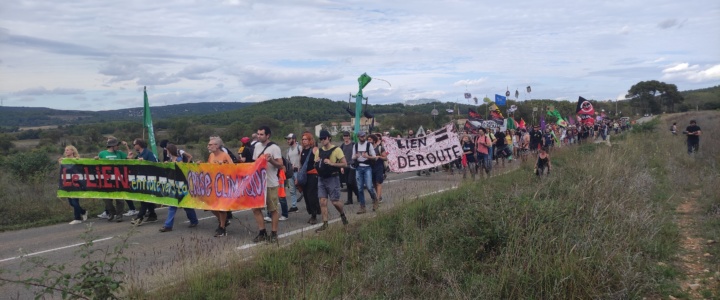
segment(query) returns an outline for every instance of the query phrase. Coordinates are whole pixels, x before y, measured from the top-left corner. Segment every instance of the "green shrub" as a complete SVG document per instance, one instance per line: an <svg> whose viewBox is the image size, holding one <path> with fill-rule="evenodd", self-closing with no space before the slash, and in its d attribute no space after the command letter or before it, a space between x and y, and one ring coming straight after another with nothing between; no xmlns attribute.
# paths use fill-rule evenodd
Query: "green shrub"
<svg viewBox="0 0 720 300"><path fill-rule="evenodd" d="M8 157L5 161L4 166L9 172L22 181L27 181L33 179L45 179L45 175L46 175L57 166L46 154L39 151L30 151L28 152L21 152Z"/></svg>

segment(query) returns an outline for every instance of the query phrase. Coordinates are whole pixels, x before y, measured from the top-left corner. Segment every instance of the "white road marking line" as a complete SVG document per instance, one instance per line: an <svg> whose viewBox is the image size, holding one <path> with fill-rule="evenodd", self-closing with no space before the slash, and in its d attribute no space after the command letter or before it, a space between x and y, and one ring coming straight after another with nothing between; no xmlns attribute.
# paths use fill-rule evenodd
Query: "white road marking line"
<svg viewBox="0 0 720 300"><path fill-rule="evenodd" d="M65 249L79 246L84 244L86 243L79 243L71 245L50 249L36 252L30 253L24 255L13 257L8 258L0 260L0 263L17 259L24 257L31 256L33 256L45 253L56 251ZM108 237L104 238L91 241L94 243L100 242L112 239L114 237Z"/></svg>

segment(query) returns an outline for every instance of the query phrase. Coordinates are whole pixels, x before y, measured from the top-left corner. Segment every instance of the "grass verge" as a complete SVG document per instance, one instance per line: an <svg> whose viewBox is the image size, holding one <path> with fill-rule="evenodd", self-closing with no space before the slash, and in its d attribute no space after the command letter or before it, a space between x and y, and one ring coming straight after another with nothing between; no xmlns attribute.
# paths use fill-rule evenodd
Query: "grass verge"
<svg viewBox="0 0 720 300"><path fill-rule="evenodd" d="M562 298L621 298L664 297L670 294L683 296L676 281L680 271L671 263L677 253L679 232L674 220L678 199L677 175L692 169L680 163L668 162L683 159L682 136L673 141L664 137L668 134L658 128L659 119L609 146L602 144L589 144L553 154L553 175L539 179L531 174L532 166L526 165L516 171L481 182L468 183L455 190L419 199L378 215L375 219L354 223L344 228L336 226L326 234L301 240L281 249L263 245L250 260L237 260L221 267L209 264L173 279L174 284L149 293L136 291L129 297L167 299L363 298L478 298L530 298L539 299ZM697 167L710 172L706 167L708 159L718 158L695 156ZM705 184L717 181L709 181L699 184L712 196L713 189Z"/></svg>

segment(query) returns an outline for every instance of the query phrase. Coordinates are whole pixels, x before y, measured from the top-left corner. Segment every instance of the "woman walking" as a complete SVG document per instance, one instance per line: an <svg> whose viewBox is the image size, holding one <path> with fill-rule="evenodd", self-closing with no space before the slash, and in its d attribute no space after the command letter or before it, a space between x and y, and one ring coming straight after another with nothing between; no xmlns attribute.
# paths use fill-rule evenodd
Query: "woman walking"
<svg viewBox="0 0 720 300"><path fill-rule="evenodd" d="M68 198L69 205L73 207L74 215L74 220L69 223L71 225L79 224L86 220L87 220L87 211L80 206L78 198ZM63 158L80 158L77 148L71 145L65 146L64 155L57 161L61 162Z"/></svg>
<svg viewBox="0 0 720 300"><path fill-rule="evenodd" d="M317 223L317 215L321 215L321 210L318 195L318 173L313 163L307 163L307 179L305 185L300 187L302 190L303 195L306 200L306 206L308 214L311 216L307 223L313 225ZM315 160L315 140L311 133L306 132L302 134L301 144L303 148L301 152L300 161L304 163L305 161L314 162Z"/></svg>

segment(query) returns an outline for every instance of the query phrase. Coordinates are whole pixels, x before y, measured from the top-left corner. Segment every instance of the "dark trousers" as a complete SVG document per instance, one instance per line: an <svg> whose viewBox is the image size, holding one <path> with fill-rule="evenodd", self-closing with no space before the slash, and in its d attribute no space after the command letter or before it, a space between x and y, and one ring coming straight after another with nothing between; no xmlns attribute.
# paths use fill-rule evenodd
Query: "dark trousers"
<svg viewBox="0 0 720 300"><path fill-rule="evenodd" d="M308 174L306 183L303 189L303 195L306 201L307 212L312 216L320 215L321 213L318 195L318 176L313 174Z"/></svg>
<svg viewBox="0 0 720 300"><path fill-rule="evenodd" d="M73 207L74 213L74 220L82 220L82 215L86 213L86 211L80 206L78 198L68 198L68 200L69 204Z"/></svg>
<svg viewBox="0 0 720 300"><path fill-rule="evenodd" d="M694 152L698 152L699 150L699 141L697 142L693 142L689 141L687 142L688 150L688 154L692 154Z"/></svg>
<svg viewBox="0 0 720 300"><path fill-rule="evenodd" d="M122 214L124 210L124 204L125 204L124 200L123 200L104 199L105 204L105 208L108 213L109 216L118 215L122 215ZM115 205L113 205L113 201L115 201Z"/></svg>
<svg viewBox="0 0 720 300"><path fill-rule="evenodd" d="M136 210L136 208L133 201L129 200L125 200L125 201L127 205L129 210Z"/></svg>
<svg viewBox="0 0 720 300"><path fill-rule="evenodd" d="M157 218L157 216L155 212L156 204L152 203L145 202L141 202L140 208L139 212L137 216L138 219L142 219L148 212L149 210L149 216L147 217L152 217Z"/></svg>
<svg viewBox="0 0 720 300"><path fill-rule="evenodd" d="M358 195L358 191L356 179L356 173L355 169L347 167L348 168L343 168L344 170L344 174L340 177L344 178L347 185L347 202L349 203L353 203L353 194Z"/></svg>

